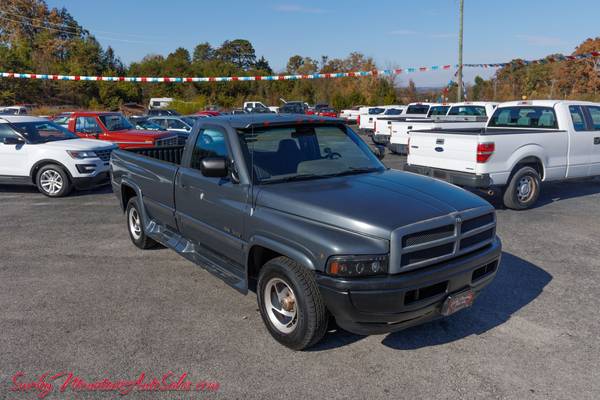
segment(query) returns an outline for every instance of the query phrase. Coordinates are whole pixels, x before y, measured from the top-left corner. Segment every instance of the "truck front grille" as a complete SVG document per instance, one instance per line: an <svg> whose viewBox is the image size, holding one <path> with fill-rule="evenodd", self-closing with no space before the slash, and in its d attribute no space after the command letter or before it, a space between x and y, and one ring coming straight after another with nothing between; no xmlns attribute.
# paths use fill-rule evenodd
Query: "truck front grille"
<svg viewBox="0 0 600 400"><path fill-rule="evenodd" d="M112 149L107 149L109 150L96 150L95 152L98 157L103 161L109 161L111 152L112 152Z"/></svg>
<svg viewBox="0 0 600 400"><path fill-rule="evenodd" d="M169 137L158 139L154 142L156 147L169 146L174 146L178 145L178 137L177 135Z"/></svg>
<svg viewBox="0 0 600 400"><path fill-rule="evenodd" d="M496 215L487 208L483 214L471 211L454 214L440 218L438 223L434 220L411 226L401 237L399 241L399 248L400 256L395 258L400 265L399 271L409 270L426 266L454 258L481 248L489 244L495 239ZM454 223L449 223L452 219Z"/></svg>

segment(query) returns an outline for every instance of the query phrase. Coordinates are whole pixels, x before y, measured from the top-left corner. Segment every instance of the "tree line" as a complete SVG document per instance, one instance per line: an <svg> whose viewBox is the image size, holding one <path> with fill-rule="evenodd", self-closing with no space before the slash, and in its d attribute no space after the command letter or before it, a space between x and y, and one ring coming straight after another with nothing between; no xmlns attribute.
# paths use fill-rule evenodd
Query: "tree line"
<svg viewBox="0 0 600 400"><path fill-rule="evenodd" d="M104 49L93 35L76 21L66 9L49 8L44 0L4 0L5 5L0 10L0 70L5 71L76 75L146 76L198 76L269 75L274 73L266 57L257 55L252 43L244 39L227 40L216 47L204 41L191 50L180 47L166 56L151 54L126 66L110 47ZM455 87L420 93L412 80L404 87L398 87L393 77L366 77L358 78L284 81L222 82L198 83L158 83L42 81L38 80L0 79L0 105L22 103L45 105L65 105L98 109L117 109L124 103L146 103L150 97L173 97L183 101L178 104L191 110L213 105L225 108L240 107L244 100L259 100L272 105L279 104L279 99L326 102L339 109L361 104L368 105L402 103L427 99L434 100L445 97L456 99ZM530 98L572 98L600 100L600 80L595 59L575 62L560 62L526 66L515 63L500 69L491 79L476 78L474 84L466 88L468 100L510 100L526 96ZM291 56L283 73L302 74L340 72L378 69L375 60L355 51L344 58ZM600 50L600 38L587 40L577 47L574 54Z"/></svg>

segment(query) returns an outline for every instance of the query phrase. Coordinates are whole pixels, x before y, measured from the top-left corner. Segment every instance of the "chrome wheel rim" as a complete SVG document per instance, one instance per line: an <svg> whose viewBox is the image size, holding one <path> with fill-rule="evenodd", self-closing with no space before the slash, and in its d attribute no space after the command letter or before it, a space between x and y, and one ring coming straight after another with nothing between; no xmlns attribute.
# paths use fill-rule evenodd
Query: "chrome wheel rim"
<svg viewBox="0 0 600 400"><path fill-rule="evenodd" d="M275 328L282 333L287 334L293 332L297 325L298 321L298 308L295 295L292 289L286 282L279 278L272 278L266 283L263 295L265 308L270 321Z"/></svg>
<svg viewBox="0 0 600 400"><path fill-rule="evenodd" d="M138 212L136 208L132 207L133 208L130 208L128 219L129 223L130 231L135 240L137 240L141 238L142 231L141 228L141 223Z"/></svg>
<svg viewBox="0 0 600 400"><path fill-rule="evenodd" d="M529 201L532 197L534 193L534 187L535 183L533 178L530 176L523 176L519 181L517 187L517 196L520 202L525 202Z"/></svg>
<svg viewBox="0 0 600 400"><path fill-rule="evenodd" d="M55 195L60 192L63 187L64 183L62 176L57 171L49 169L43 172L40 177L40 185L45 192L51 195Z"/></svg>

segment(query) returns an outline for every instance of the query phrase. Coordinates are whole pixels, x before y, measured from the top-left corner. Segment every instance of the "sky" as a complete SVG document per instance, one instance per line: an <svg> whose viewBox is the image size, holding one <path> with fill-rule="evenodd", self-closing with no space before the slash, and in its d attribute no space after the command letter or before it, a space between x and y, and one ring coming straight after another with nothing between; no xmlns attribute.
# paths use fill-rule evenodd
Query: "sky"
<svg viewBox="0 0 600 400"><path fill-rule="evenodd" d="M290 56L298 54L319 59L323 55L342 58L355 50L374 58L379 68L403 68L457 63L458 35L458 0L330 1L283 1L265 0L258 2L249 1L151 0L46 0L50 7L65 7L83 27L91 31L103 46L111 46L125 63L139 60L148 54L167 54L178 47L184 47L192 52L196 44L207 41L216 47L224 41L240 38L250 40L254 46L258 57L265 55L275 72L283 70ZM600 36L597 19L600 14L600 0L465 0L464 27L464 63L492 63L508 61L515 58L536 59L554 53L570 54L586 38ZM440 71L400 75L397 82L404 85L412 78L418 86L444 86L452 77L454 72ZM493 70L465 69L466 80L471 81L477 74L488 78Z"/></svg>

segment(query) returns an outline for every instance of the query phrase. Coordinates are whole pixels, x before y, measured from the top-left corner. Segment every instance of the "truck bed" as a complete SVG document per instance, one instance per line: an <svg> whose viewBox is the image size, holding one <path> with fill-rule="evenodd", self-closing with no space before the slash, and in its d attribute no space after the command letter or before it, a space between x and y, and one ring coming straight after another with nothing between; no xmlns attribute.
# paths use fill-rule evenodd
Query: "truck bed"
<svg viewBox="0 0 600 400"><path fill-rule="evenodd" d="M146 148L135 148L127 149L127 151L148 157L167 162L179 165L181 162L182 157L184 148L184 145L177 145L175 146L154 147Z"/></svg>

